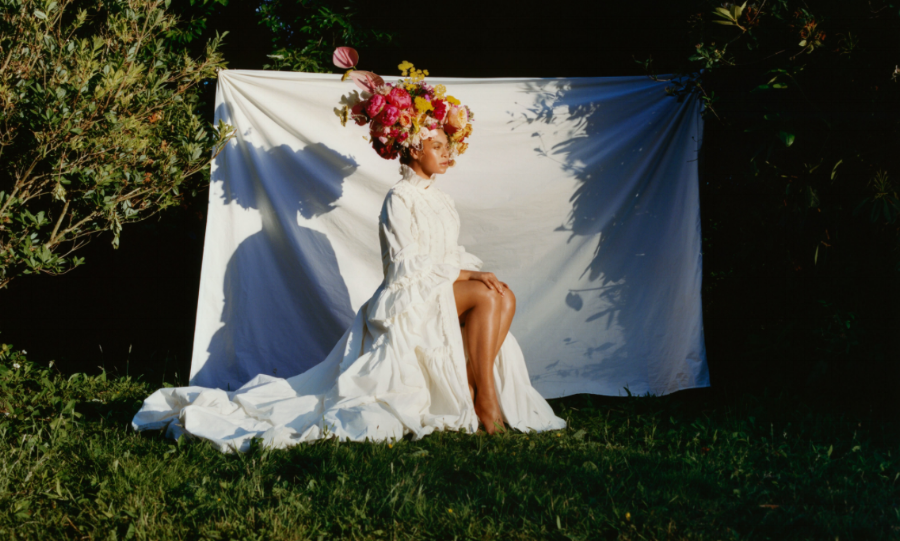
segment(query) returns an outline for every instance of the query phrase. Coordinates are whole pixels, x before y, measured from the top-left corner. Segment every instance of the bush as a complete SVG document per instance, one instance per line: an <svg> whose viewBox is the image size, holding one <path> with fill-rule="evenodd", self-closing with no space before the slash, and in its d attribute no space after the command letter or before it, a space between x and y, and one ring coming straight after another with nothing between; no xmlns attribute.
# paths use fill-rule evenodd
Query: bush
<svg viewBox="0 0 900 541"><path fill-rule="evenodd" d="M147 218L182 201L185 192L195 191L205 179L211 157L218 153L231 136L232 128L222 123L216 127L205 126L198 115L200 84L225 65L218 49L224 34L209 41L204 59L194 60L167 38L178 21L160 0L115 0L104 2L81 0L0 0L0 233L0 289L18 275L35 273L60 274L84 262L72 254L100 232L111 231L113 247L118 247L122 225Z"/></svg>
<svg viewBox="0 0 900 541"><path fill-rule="evenodd" d="M686 28L692 45L685 64L671 80L670 92L677 97L696 92L705 102L706 129L701 168L701 201L704 235L704 300L712 366L717 355L743 374L752 363L775 361L780 374L795 368L802 378L807 371L803 361L884 361L895 354L894 334L900 265L900 203L897 180L900 167L895 149L900 133L900 57L890 55L900 49L898 6L881 2L864 2L772 0L750 4L700 2L701 11L688 17ZM652 61L643 62L653 74Z"/></svg>

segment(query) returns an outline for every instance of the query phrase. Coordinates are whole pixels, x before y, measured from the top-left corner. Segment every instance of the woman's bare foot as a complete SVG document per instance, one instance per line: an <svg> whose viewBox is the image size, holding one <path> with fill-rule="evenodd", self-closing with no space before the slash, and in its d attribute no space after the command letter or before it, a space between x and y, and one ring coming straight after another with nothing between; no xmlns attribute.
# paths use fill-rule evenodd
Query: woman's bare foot
<svg viewBox="0 0 900 541"><path fill-rule="evenodd" d="M488 393L476 393L475 411L485 430L490 436L499 431L504 431L505 427L503 419L502 411L495 396L491 397L486 396Z"/></svg>

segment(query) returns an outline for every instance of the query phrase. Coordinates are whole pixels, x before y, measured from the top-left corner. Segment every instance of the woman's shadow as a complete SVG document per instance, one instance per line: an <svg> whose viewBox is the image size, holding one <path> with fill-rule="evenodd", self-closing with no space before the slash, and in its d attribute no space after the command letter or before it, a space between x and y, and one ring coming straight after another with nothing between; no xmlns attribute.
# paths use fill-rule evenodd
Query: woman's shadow
<svg viewBox="0 0 900 541"><path fill-rule="evenodd" d="M347 289L340 272L334 249L325 234L299 225L300 217L307 220L330 212L342 194L344 179L353 174L359 165L353 160L317 142L297 151L285 145L267 150L260 149L245 141L243 145L229 145L218 159L210 183L222 182L224 204L258 211L263 229L243 240L231 256L224 275L222 324L209 341L206 361L191 377L191 385L235 390L259 373L287 377L306 371L323 360L352 321L354 314ZM235 227L234 223L212 224L212 226ZM198 361L196 351L202 346L196 343L193 363Z"/></svg>

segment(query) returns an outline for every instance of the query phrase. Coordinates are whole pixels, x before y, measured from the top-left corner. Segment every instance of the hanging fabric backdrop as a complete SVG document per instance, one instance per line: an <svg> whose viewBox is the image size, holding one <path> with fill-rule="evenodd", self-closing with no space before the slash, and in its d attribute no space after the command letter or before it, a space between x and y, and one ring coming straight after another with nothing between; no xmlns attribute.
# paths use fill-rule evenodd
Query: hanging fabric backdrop
<svg viewBox="0 0 900 541"><path fill-rule="evenodd" d="M522 346L533 385L547 398L583 393L607 395L660 394L709 385L701 311L701 244L697 161L702 129L698 99L679 101L663 92L666 84L639 77L562 79L428 79L470 106L475 116L469 150L436 184L455 199L462 223L460 242L517 293L518 309L511 330ZM219 73L215 118L236 127L236 136L213 162L209 207L191 371L191 384L234 390L259 372L288 378L321 362L383 278L376 220L387 191L399 179L398 162L380 159L364 139L367 129L350 123L343 128L334 111L341 97L357 87L333 75L227 69Z"/></svg>

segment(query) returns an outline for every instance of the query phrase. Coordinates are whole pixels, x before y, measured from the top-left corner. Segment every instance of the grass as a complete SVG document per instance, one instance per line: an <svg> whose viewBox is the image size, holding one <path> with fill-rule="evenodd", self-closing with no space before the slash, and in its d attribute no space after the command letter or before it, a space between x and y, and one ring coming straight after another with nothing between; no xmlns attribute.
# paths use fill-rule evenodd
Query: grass
<svg viewBox="0 0 900 541"><path fill-rule="evenodd" d="M892 412L846 411L825 403L814 409L792 395L718 398L707 392L620 399L580 396L552 401L556 412L570 421L568 430L542 434L470 435L440 432L417 442L355 444L324 441L279 451L256 448L246 454L222 455L204 441L169 441L156 434L136 434L128 427L132 416L153 387L126 377L67 375L20 359L14 369L10 360L0 362L0 538L11 539L611 539L900 539L900 430Z"/></svg>

